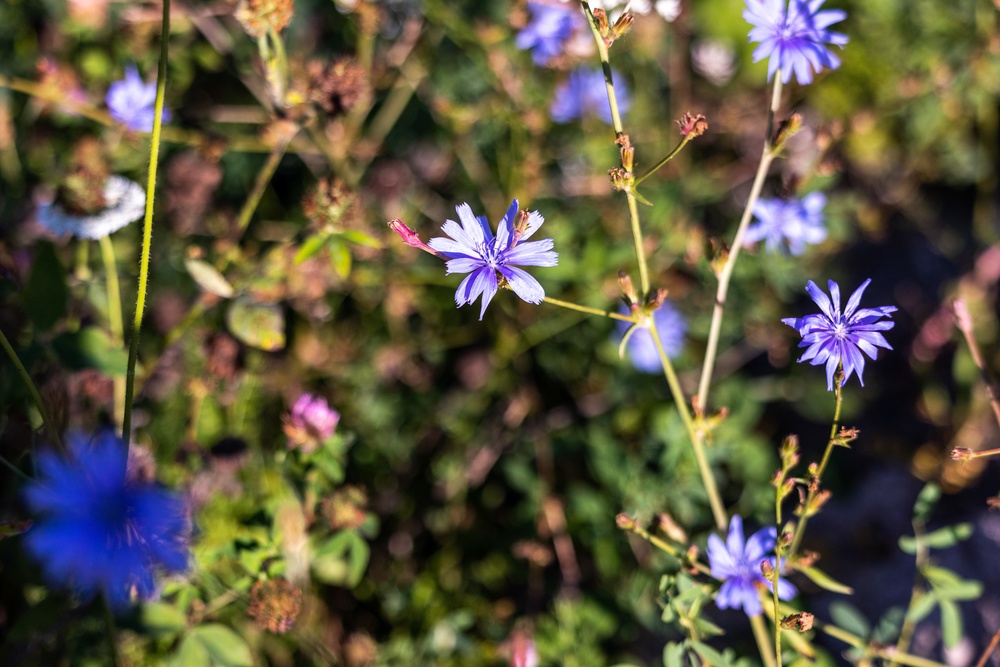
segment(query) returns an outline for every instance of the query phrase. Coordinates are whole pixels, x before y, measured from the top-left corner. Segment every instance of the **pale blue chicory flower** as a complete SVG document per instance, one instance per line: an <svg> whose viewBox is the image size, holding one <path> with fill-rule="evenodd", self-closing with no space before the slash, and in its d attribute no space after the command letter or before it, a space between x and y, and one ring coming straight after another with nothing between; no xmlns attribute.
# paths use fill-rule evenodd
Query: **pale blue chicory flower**
<svg viewBox="0 0 1000 667"><path fill-rule="evenodd" d="M529 22L517 35L515 43L518 48L524 50L531 50L534 63L541 66L547 64L554 58L563 53L565 44L575 31L586 26L578 4L552 5L535 2L528 2L527 7L531 17Z"/></svg>
<svg viewBox="0 0 1000 667"><path fill-rule="evenodd" d="M753 26L749 34L749 41L759 43L753 54L754 63L769 57L768 80L780 69L782 83L788 83L794 73L799 84L811 83L814 72L819 73L823 68L836 69L841 65L840 59L828 48L827 44L843 47L849 41L845 35L828 30L828 26L846 19L846 13L841 10L819 10L825 0L746 0L746 8L743 13L744 19Z"/></svg>
<svg viewBox="0 0 1000 667"><path fill-rule="evenodd" d="M24 539L28 551L39 560L47 579L54 585L69 585L84 598L103 593L117 611L127 607L134 590L140 599L148 599L156 593L155 575L157 571L182 572L188 565L190 524L184 502L177 496L156 486L130 478L127 469L127 451L122 441L110 430L104 430L91 439L77 433L68 438L69 459L51 452L41 452L38 457L39 478L24 489L26 505L38 516Z"/></svg>
<svg viewBox="0 0 1000 667"><path fill-rule="evenodd" d="M125 71L125 79L110 84L106 97L106 103L112 119L124 125L129 131L151 132L154 124L155 112L156 82L144 83L135 66L128 66ZM162 118L164 123L169 122L172 114L164 107Z"/></svg>
<svg viewBox="0 0 1000 667"><path fill-rule="evenodd" d="M744 540L743 522L739 514L731 517L727 539L724 543L715 533L708 537L708 557L712 576L723 582L716 597L716 605L722 609L741 609L750 617L761 615L763 609L757 587L761 583L773 590L771 581L765 578L761 569L761 563L767 560L773 568L780 569L773 554L777 533L775 526L766 527L756 532L749 539ZM797 593L796 588L784 578L778 577L778 597L783 600L791 600Z"/></svg>
<svg viewBox="0 0 1000 667"><path fill-rule="evenodd" d="M797 256L803 254L806 244L814 244L822 242L828 236L823 221L823 209L827 200L822 193L816 192L807 195L800 200L761 199L756 202L752 212L758 221L747 228L744 238L745 244L749 245L763 240L769 253L786 249L792 254Z"/></svg>
<svg viewBox="0 0 1000 667"><path fill-rule="evenodd" d="M57 201L44 204L39 207L37 217L40 224L56 235L69 233L79 238L96 240L103 238L137 220L143 216L146 202L146 194L142 186L122 176L112 175L106 179L103 189L104 208L91 214L80 214L69 212Z"/></svg>
<svg viewBox="0 0 1000 667"><path fill-rule="evenodd" d="M500 222L495 238L485 216L475 216L467 202L455 207L461 224L451 220L445 222L441 229L451 238L439 237L429 239L428 246L445 257L447 273L469 273L457 289L455 299L458 306L472 303L482 295L480 321L502 281L522 299L530 303L541 303L546 293L537 279L516 266L534 266L551 267L557 264L558 254L552 250L552 238L524 243L545 221L537 210L520 217L516 198Z"/></svg>
<svg viewBox="0 0 1000 667"><path fill-rule="evenodd" d="M566 123L590 114L594 114L608 125L612 123L610 104L603 72L601 69L584 69L580 68L570 73L569 77L556 88L554 99L550 107L551 118L558 123ZM631 104L629 89L616 72L612 72L619 112L622 116L627 112Z"/></svg>
<svg viewBox="0 0 1000 667"><path fill-rule="evenodd" d="M891 350L892 348L880 332L891 329L895 323L881 318L888 317L898 309L894 306L888 306L859 309L860 300L871 279L866 279L853 293L847 303L845 310L841 314L839 285L831 280L827 282L833 302L812 280L807 282L806 290L823 312L800 318L782 318L782 322L796 329L803 338L798 347L809 347L798 362L809 361L811 365L826 364L828 391L833 391L833 381L836 370L842 363L844 375L841 387L855 371L863 387L864 351L874 361L877 357L877 348L882 347Z"/></svg>
<svg viewBox="0 0 1000 667"><path fill-rule="evenodd" d="M665 302L652 314L661 342L668 357L673 359L683 351L687 325L684 317L669 301ZM649 330L642 327L636 327L626 344L626 350L633 365L637 370L647 373L662 373L663 369L657 348ZM631 326L626 322L618 321L616 325L618 342ZM629 310L622 308L621 312L626 315Z"/></svg>

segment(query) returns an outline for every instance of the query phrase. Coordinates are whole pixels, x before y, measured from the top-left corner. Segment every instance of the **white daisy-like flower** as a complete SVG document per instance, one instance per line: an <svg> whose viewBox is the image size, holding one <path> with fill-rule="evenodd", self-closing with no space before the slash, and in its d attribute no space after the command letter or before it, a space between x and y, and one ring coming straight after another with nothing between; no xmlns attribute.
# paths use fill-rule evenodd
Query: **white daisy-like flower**
<svg viewBox="0 0 1000 667"><path fill-rule="evenodd" d="M106 206L101 210L89 215L67 212L58 202L50 202L39 207L37 214L38 221L47 229L57 235L69 233L80 238L96 240L109 235L143 216L146 202L145 190L138 184L122 176L113 175L108 177L104 185L103 194Z"/></svg>

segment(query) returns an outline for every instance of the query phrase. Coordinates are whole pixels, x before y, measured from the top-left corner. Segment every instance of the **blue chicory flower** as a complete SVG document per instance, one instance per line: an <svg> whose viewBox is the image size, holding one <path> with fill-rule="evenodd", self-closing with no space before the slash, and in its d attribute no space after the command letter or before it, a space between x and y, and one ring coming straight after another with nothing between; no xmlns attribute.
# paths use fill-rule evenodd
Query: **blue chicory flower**
<svg viewBox="0 0 1000 667"><path fill-rule="evenodd" d="M753 62L769 57L768 80L780 69L782 83L788 83L793 71L799 84L811 84L813 72L819 73L823 67L835 69L841 65L840 60L826 45L844 46L849 41L845 35L826 29L831 25L845 19L847 14L841 10L819 10L825 0L746 0L746 8L743 13L744 19L753 26L749 34L749 41L759 43L753 54Z"/></svg>
<svg viewBox="0 0 1000 667"><path fill-rule="evenodd" d="M757 584L762 583L772 590L772 582L764 577L761 568L761 563L766 560L774 567L780 569L773 554L777 533L775 526L763 528L744 541L743 520L738 514L731 517L727 539L725 543L714 533L708 537L708 557L712 576L724 582L716 597L716 605L723 610L741 608L750 617L761 615L763 609L757 589ZM791 600L797 593L796 588L784 578L778 577L778 597L783 600Z"/></svg>
<svg viewBox="0 0 1000 667"><path fill-rule="evenodd" d="M670 303L666 301L652 314L664 350L669 358L674 358L682 352L685 343L686 321L682 314ZM627 351L633 365L637 370L647 373L661 373L663 369L657 349L649 329L638 327L631 335L626 345ZM630 323L618 321L616 325L619 340L630 327ZM627 308L620 312L627 313Z"/></svg>
<svg viewBox="0 0 1000 667"><path fill-rule="evenodd" d="M834 374L842 363L844 375L841 387L855 371L863 387L864 352L874 361L877 357L877 348L882 347L891 350L892 348L880 332L892 329L895 323L881 318L890 316L898 309L893 306L859 309L860 300L871 279L867 279L856 289L847 302L845 310L841 314L839 285L831 280L827 282L833 301L812 281L807 282L806 290L823 312L801 318L783 318L782 322L796 329L803 338L798 347L809 347L798 361L810 361L811 365L826 364L828 391L832 391Z"/></svg>
<svg viewBox="0 0 1000 667"><path fill-rule="evenodd" d="M611 125L612 119L604 75L602 69L577 69L570 73L569 77L556 88L554 99L550 107L551 118L558 123L566 123L589 114L596 114L604 123ZM616 72L612 72L619 112L622 116L627 112L631 104L629 89Z"/></svg>
<svg viewBox="0 0 1000 667"><path fill-rule="evenodd" d="M487 307L502 283L528 303L540 303L546 294L537 280L517 265L550 267L557 265L558 254L552 250L553 240L549 239L524 243L545 221L538 211L520 213L516 198L500 223L495 238L485 216L475 216L467 202L455 207L462 225L449 219L441 228L451 238L437 237L429 240L428 246L446 258L447 273L470 273L457 288L455 299L458 306L472 303L482 294L481 321Z"/></svg>
<svg viewBox="0 0 1000 667"><path fill-rule="evenodd" d="M806 244L815 244L823 241L827 234L823 221L823 209L827 200L821 192L807 194L802 200L759 199L752 210L758 221L747 228L744 239L745 244L749 245L763 240L769 253L787 247L790 253L797 256L803 254Z"/></svg>
<svg viewBox="0 0 1000 667"><path fill-rule="evenodd" d="M155 595L155 571L182 572L188 564L190 526L184 502L175 495L155 486L131 479L127 472L127 453L123 443L111 430L97 433L92 442L80 433L68 437L70 456L67 460L52 452L41 452L38 457L39 479L26 487L24 497L28 506L39 517L25 537L26 548L41 562L46 578L54 585L70 584L84 599L102 592L117 611L128 605L133 589L141 600Z"/></svg>
<svg viewBox="0 0 1000 667"><path fill-rule="evenodd" d="M535 64L541 66L548 64L551 60L562 53L566 42L576 30L584 26L583 17L578 6L565 5L561 6L544 4L537 2L528 2L527 5L531 18L527 25L518 33L515 43L519 49L532 51L532 57Z"/></svg>
<svg viewBox="0 0 1000 667"><path fill-rule="evenodd" d="M110 84L106 97L106 103L112 119L124 125L129 131L151 132L154 126L156 87L155 82L147 84L141 78L136 67L130 66L125 69L125 79ZM172 114L164 107L162 118L164 123L169 122Z"/></svg>

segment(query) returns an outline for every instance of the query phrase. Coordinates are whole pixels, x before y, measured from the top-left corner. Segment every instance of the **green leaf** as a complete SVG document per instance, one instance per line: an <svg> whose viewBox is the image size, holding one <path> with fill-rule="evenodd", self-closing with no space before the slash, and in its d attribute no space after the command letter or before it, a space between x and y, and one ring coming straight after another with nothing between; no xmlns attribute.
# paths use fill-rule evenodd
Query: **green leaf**
<svg viewBox="0 0 1000 667"><path fill-rule="evenodd" d="M838 582L828 575L815 567L806 567L800 566L796 568L814 583L824 589L837 593L849 595L853 593L853 589L845 584Z"/></svg>
<svg viewBox="0 0 1000 667"><path fill-rule="evenodd" d="M277 351L286 345L284 312L278 304L262 304L246 298L238 298L230 304L226 317L227 323L232 333L240 340L248 345L267 351Z"/></svg>
<svg viewBox="0 0 1000 667"><path fill-rule="evenodd" d="M326 583L348 587L354 587L359 583L367 566L370 552L369 546L360 534L353 530L342 530L336 534L321 547L317 551L312 563L313 573L317 579Z"/></svg>
<svg viewBox="0 0 1000 667"><path fill-rule="evenodd" d="M234 288L215 267L202 260L190 258L185 260L185 268L200 288L206 292L228 299L234 295Z"/></svg>
<svg viewBox="0 0 1000 667"><path fill-rule="evenodd" d="M669 642L664 646L663 653L663 667L683 667L683 659L685 655L685 649L682 643Z"/></svg>
<svg viewBox="0 0 1000 667"><path fill-rule="evenodd" d="M921 569L921 573L933 588L935 597L941 600L971 600L978 599L982 593L982 584L978 581L962 579L958 574L948 569L930 565L926 565Z"/></svg>
<svg viewBox="0 0 1000 667"><path fill-rule="evenodd" d="M918 549L918 544L922 544L925 548L934 549L949 548L958 542L969 538L973 532L973 527L971 523L962 523L951 526L947 526L918 537L910 537L904 536L899 539L899 548L906 553L915 554Z"/></svg>
<svg viewBox="0 0 1000 667"><path fill-rule="evenodd" d="M167 635L182 631L187 627L187 620L185 614L174 606L163 603L147 603L141 608L140 622L144 631L152 635Z"/></svg>
<svg viewBox="0 0 1000 667"><path fill-rule="evenodd" d="M205 646L196 638L189 635L182 640L177 650L170 658L166 664L170 667L211 667L211 658Z"/></svg>
<svg viewBox="0 0 1000 667"><path fill-rule="evenodd" d="M115 343L106 332L96 327L87 327L77 331L63 333L52 340L52 348L63 365L72 370L80 370L88 368L97 369L109 376L122 376L126 374L128 356L126 350L120 345Z"/></svg>
<svg viewBox="0 0 1000 667"><path fill-rule="evenodd" d="M932 482L925 485L918 496L914 504L913 513L914 520L922 523L926 523L930 516L940 497L941 493L940 487L935 483Z"/></svg>
<svg viewBox="0 0 1000 667"><path fill-rule="evenodd" d="M924 593L915 598L907 611L906 620L912 623L916 623L922 620L933 611L938 602L937 598L933 595L928 593Z"/></svg>
<svg viewBox="0 0 1000 667"><path fill-rule="evenodd" d="M951 601L941 601L940 605L941 609L941 619L942 637L944 644L947 648L953 648L958 644L962 636L962 623L960 610L957 604Z"/></svg>
<svg viewBox="0 0 1000 667"><path fill-rule="evenodd" d="M734 667L734 662L729 656L719 652L707 645L700 642L692 642L691 647L704 661L713 667Z"/></svg>
<svg viewBox="0 0 1000 667"><path fill-rule="evenodd" d="M331 236L325 235L316 235L307 238L299 248L294 258L294 263L297 265L319 253L328 242Z"/></svg>
<svg viewBox="0 0 1000 667"><path fill-rule="evenodd" d="M332 267L337 275L342 279L347 279L350 274L352 261L350 251L347 246L336 242L332 242L329 247Z"/></svg>
<svg viewBox="0 0 1000 667"><path fill-rule="evenodd" d="M37 329L41 331L48 331L61 319L66 315L69 296L66 271L58 258L52 245L48 243L38 243L35 255L27 281L22 292L22 307Z"/></svg>
<svg viewBox="0 0 1000 667"><path fill-rule="evenodd" d="M841 628L858 636L863 637L869 636L870 626L866 618L853 606L845 602L837 600L830 605L830 615L835 624Z"/></svg>
<svg viewBox="0 0 1000 667"><path fill-rule="evenodd" d="M383 246L382 242L378 239L363 232L357 231L346 231L338 235L352 243L374 249L381 249Z"/></svg>
<svg viewBox="0 0 1000 667"><path fill-rule="evenodd" d="M194 628L188 636L196 639L205 649L214 663L227 667L253 667L253 658L249 647L241 636L226 626L219 624L206 624Z"/></svg>

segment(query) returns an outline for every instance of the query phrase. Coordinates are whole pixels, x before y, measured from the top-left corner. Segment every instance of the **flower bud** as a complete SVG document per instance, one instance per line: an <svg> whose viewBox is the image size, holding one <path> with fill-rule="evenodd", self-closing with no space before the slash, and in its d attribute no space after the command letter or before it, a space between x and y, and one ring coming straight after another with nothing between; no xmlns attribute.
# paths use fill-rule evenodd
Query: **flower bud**
<svg viewBox="0 0 1000 667"><path fill-rule="evenodd" d="M971 449L965 448L954 448L951 453L952 460L961 461L965 462L970 461L973 457L973 453Z"/></svg>
<svg viewBox="0 0 1000 667"><path fill-rule="evenodd" d="M611 28L606 43L610 46L613 42L618 40L626 34L634 21L634 15L630 12L627 11L622 14Z"/></svg>
<svg viewBox="0 0 1000 667"><path fill-rule="evenodd" d="M617 527L623 530L634 530L636 526L635 519L624 513L619 513L616 517L616 523Z"/></svg>
<svg viewBox="0 0 1000 667"><path fill-rule="evenodd" d="M624 271L619 271L618 276L618 283L623 296L626 301L627 305L631 306L639 301L632 281L629 275Z"/></svg>
<svg viewBox="0 0 1000 667"><path fill-rule="evenodd" d="M674 520L668 513L661 513L657 515L657 522L659 530L670 539L676 542L683 543L687 543L688 537L686 533Z"/></svg>

